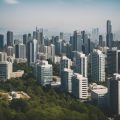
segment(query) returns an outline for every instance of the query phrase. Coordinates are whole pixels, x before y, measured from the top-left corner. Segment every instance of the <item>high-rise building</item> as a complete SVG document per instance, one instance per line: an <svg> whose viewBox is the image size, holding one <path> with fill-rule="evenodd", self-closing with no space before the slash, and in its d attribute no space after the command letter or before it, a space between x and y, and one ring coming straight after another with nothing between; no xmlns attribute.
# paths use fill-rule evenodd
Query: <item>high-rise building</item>
<svg viewBox="0 0 120 120"><path fill-rule="evenodd" d="M81 52L82 51L82 47L83 43L81 32L77 31L74 31L73 40L73 50Z"/></svg>
<svg viewBox="0 0 120 120"><path fill-rule="evenodd" d="M112 113L113 114L120 114L120 74L116 73L115 73L112 78L108 80L108 94L109 106Z"/></svg>
<svg viewBox="0 0 120 120"><path fill-rule="evenodd" d="M6 81L4 80L10 79L12 71L13 71L12 64L12 63L6 61L0 62L0 80Z"/></svg>
<svg viewBox="0 0 120 120"><path fill-rule="evenodd" d="M25 59L26 57L26 46L23 44L19 44L15 45L15 58L20 58Z"/></svg>
<svg viewBox="0 0 120 120"><path fill-rule="evenodd" d="M65 56L63 56L61 57L60 66L60 75L61 73L64 69L65 68L71 69L70 68L71 64L71 60Z"/></svg>
<svg viewBox="0 0 120 120"><path fill-rule="evenodd" d="M25 44L26 45L28 41L28 36L29 35L25 34L23 36L23 44Z"/></svg>
<svg viewBox="0 0 120 120"><path fill-rule="evenodd" d="M33 62L36 62L37 50L37 43L38 43L36 39L33 39L33 50L32 48L33 52L32 50L33 55L32 59L33 57Z"/></svg>
<svg viewBox="0 0 120 120"><path fill-rule="evenodd" d="M101 81L105 81L105 56L102 52L102 51L96 49L95 48L91 54L91 74L92 80Z"/></svg>
<svg viewBox="0 0 120 120"><path fill-rule="evenodd" d="M64 37L64 33L62 32L60 32L60 38L62 41Z"/></svg>
<svg viewBox="0 0 120 120"><path fill-rule="evenodd" d="M109 75L112 76L114 72L115 73L120 73L120 50L109 50L107 53L107 70Z"/></svg>
<svg viewBox="0 0 120 120"><path fill-rule="evenodd" d="M32 63L33 61L32 57L33 55L32 50L33 52L33 42L32 41L28 41L26 51L27 49L27 59L28 63Z"/></svg>
<svg viewBox="0 0 120 120"><path fill-rule="evenodd" d="M101 35L99 35L99 46L103 47L103 36Z"/></svg>
<svg viewBox="0 0 120 120"><path fill-rule="evenodd" d="M99 28L95 28L93 29L92 30L92 36L91 40L97 44L99 39Z"/></svg>
<svg viewBox="0 0 120 120"><path fill-rule="evenodd" d="M7 49L7 56L13 56L14 52L14 48L12 46L8 46Z"/></svg>
<svg viewBox="0 0 120 120"><path fill-rule="evenodd" d="M64 69L61 73L61 87L63 91L71 93L72 91L72 82L73 70L65 68Z"/></svg>
<svg viewBox="0 0 120 120"><path fill-rule="evenodd" d="M44 86L50 84L52 80L53 74L53 72L52 65L47 63L49 62L47 61L42 61L38 64L37 65L37 72L36 70L37 76L37 80L40 84Z"/></svg>
<svg viewBox="0 0 120 120"><path fill-rule="evenodd" d="M109 20L107 20L107 29L106 42L106 46L110 48L111 50L112 46L113 38L112 28L111 21Z"/></svg>
<svg viewBox="0 0 120 120"><path fill-rule="evenodd" d="M56 45L52 44L50 46L51 51L50 56L51 61L54 62L55 52L55 46Z"/></svg>
<svg viewBox="0 0 120 120"><path fill-rule="evenodd" d="M7 46L13 46L13 32L9 31L7 33Z"/></svg>
<svg viewBox="0 0 120 120"><path fill-rule="evenodd" d="M72 78L72 95L76 97L77 98L83 99L87 99L88 97L88 79L85 77L84 77L81 75L77 73L74 73L73 77Z"/></svg>
<svg viewBox="0 0 120 120"><path fill-rule="evenodd" d="M76 73L80 73L80 74L84 76L82 77L87 77L87 56L86 58L85 54L81 53L78 53L74 60L75 64L75 71Z"/></svg>
<svg viewBox="0 0 120 120"><path fill-rule="evenodd" d="M29 64L34 63L36 62L37 55L37 51L38 47L37 49L38 44L36 43L38 43L36 39L35 39L31 41L28 41L27 46L27 55L28 63L31 63Z"/></svg>
<svg viewBox="0 0 120 120"><path fill-rule="evenodd" d="M4 35L0 34L0 50L3 50L4 46Z"/></svg>
<svg viewBox="0 0 120 120"><path fill-rule="evenodd" d="M86 31L82 31L81 33L83 42L82 49L82 51L83 53L88 55L90 52L90 38L88 38L88 35L84 32Z"/></svg>

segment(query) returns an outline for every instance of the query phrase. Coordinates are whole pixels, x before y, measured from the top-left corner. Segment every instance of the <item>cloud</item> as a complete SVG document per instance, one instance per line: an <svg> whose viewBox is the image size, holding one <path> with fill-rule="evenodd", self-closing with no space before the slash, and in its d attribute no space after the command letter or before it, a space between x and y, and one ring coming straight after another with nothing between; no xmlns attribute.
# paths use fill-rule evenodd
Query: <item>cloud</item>
<svg viewBox="0 0 120 120"><path fill-rule="evenodd" d="M17 0L4 0L5 3L8 4L12 5L17 4L20 2Z"/></svg>

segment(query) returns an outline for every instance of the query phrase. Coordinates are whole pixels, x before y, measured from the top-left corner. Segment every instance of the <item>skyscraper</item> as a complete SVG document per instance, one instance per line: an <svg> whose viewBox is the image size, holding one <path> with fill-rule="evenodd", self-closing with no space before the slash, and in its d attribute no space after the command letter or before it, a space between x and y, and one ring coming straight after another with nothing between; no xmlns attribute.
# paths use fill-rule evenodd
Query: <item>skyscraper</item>
<svg viewBox="0 0 120 120"><path fill-rule="evenodd" d="M73 49L74 51L78 51L81 52L82 51L82 47L83 43L81 32L77 31L74 31L73 38Z"/></svg>
<svg viewBox="0 0 120 120"><path fill-rule="evenodd" d="M91 74L92 80L101 81L105 81L105 56L102 52L102 51L96 49L95 48L91 54Z"/></svg>
<svg viewBox="0 0 120 120"><path fill-rule="evenodd" d="M60 66L60 75L61 73L64 69L65 68L71 69L70 68L71 64L71 60L65 56L63 56L61 57Z"/></svg>
<svg viewBox="0 0 120 120"><path fill-rule="evenodd" d="M38 43L36 39L31 40L33 41L28 41L27 46L27 55L28 63L35 63L36 61L37 56L38 44L36 43Z"/></svg>
<svg viewBox="0 0 120 120"><path fill-rule="evenodd" d="M112 77L113 73L120 73L120 50L109 50L107 53L107 68L108 66L107 70L110 77L111 75Z"/></svg>
<svg viewBox="0 0 120 120"><path fill-rule="evenodd" d="M15 56L16 58L20 58L25 59L26 57L26 46L23 44L17 44L15 47Z"/></svg>
<svg viewBox="0 0 120 120"><path fill-rule="evenodd" d="M23 36L23 44L25 44L26 45L28 41L28 36L29 35L25 34Z"/></svg>
<svg viewBox="0 0 120 120"><path fill-rule="evenodd" d="M33 41L28 41L27 44L27 49L26 47L27 53L27 60L29 64L33 62L33 51L32 53L33 49Z"/></svg>
<svg viewBox="0 0 120 120"><path fill-rule="evenodd" d="M65 68L64 69L61 73L61 87L63 91L71 93L72 91L72 82L73 70Z"/></svg>
<svg viewBox="0 0 120 120"><path fill-rule="evenodd" d="M77 53L79 54L75 57L74 63L75 61L75 72L80 74L84 76L82 77L87 77L87 56L86 58L85 54L81 53Z"/></svg>
<svg viewBox="0 0 120 120"><path fill-rule="evenodd" d="M101 35L99 35L99 46L103 47L103 36Z"/></svg>
<svg viewBox="0 0 120 120"><path fill-rule="evenodd" d="M113 114L120 114L120 74L115 73L111 79L109 80L108 81L108 95L109 105L110 109Z"/></svg>
<svg viewBox="0 0 120 120"><path fill-rule="evenodd" d="M13 32L9 31L7 33L7 46L13 46Z"/></svg>
<svg viewBox="0 0 120 120"><path fill-rule="evenodd" d="M106 46L110 48L111 50L112 46L113 37L112 28L111 21L109 20L107 20L107 29L106 42Z"/></svg>
<svg viewBox="0 0 120 120"><path fill-rule="evenodd" d="M4 35L0 34L0 49L1 51L4 47Z"/></svg>

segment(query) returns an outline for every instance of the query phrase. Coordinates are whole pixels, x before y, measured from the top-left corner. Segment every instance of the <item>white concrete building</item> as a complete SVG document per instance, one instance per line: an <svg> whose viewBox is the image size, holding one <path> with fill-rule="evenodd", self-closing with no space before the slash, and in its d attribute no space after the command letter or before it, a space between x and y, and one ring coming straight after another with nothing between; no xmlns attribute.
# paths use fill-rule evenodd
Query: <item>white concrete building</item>
<svg viewBox="0 0 120 120"><path fill-rule="evenodd" d="M91 74L92 80L99 81L105 81L105 55L102 53L103 52L97 49L94 49L92 53L91 54Z"/></svg>
<svg viewBox="0 0 120 120"><path fill-rule="evenodd" d="M7 60L7 53L5 52L0 52L0 62L8 61Z"/></svg>
<svg viewBox="0 0 120 120"><path fill-rule="evenodd" d="M48 61L42 61L38 64L37 65L36 72L37 76L37 80L40 84L44 86L51 83L53 75L53 69L51 64L48 64Z"/></svg>
<svg viewBox="0 0 120 120"><path fill-rule="evenodd" d="M72 78L72 95L76 97L76 98L80 98L80 99L84 100L88 98L88 78L84 77L81 75L77 73L74 73L73 77Z"/></svg>

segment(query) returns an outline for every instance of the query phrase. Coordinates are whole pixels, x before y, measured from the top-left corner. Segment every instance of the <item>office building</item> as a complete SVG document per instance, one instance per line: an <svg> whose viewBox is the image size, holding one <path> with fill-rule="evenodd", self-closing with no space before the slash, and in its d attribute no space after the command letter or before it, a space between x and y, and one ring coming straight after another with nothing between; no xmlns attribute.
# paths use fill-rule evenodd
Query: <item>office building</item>
<svg viewBox="0 0 120 120"><path fill-rule="evenodd" d="M49 85L51 83L53 75L53 72L52 65L47 63L49 62L47 61L42 61L38 64L37 65L37 70L36 68L37 72L36 70L37 76L37 80L41 85L46 86L44 85Z"/></svg>
<svg viewBox="0 0 120 120"><path fill-rule="evenodd" d="M26 45L28 41L28 36L29 35L25 34L23 36L23 44Z"/></svg>
<svg viewBox="0 0 120 120"><path fill-rule="evenodd" d="M92 53L91 54L91 74L92 80L99 81L105 81L105 55L102 53L103 52L97 49L94 49Z"/></svg>
<svg viewBox="0 0 120 120"><path fill-rule="evenodd" d="M83 77L87 77L87 63L88 65L87 60L87 56L86 58L85 54L81 53L78 52L77 56L75 57L74 61L75 67L74 65L75 68L75 72L77 73L81 73L79 74L83 75Z"/></svg>
<svg viewBox="0 0 120 120"><path fill-rule="evenodd" d="M13 32L9 31L7 33L7 46L13 46Z"/></svg>
<svg viewBox="0 0 120 120"><path fill-rule="evenodd" d="M14 54L14 48L12 46L8 46L7 49L6 53L7 51L7 56L13 56Z"/></svg>
<svg viewBox="0 0 120 120"><path fill-rule="evenodd" d="M70 68L71 64L71 60L65 56L62 56L60 62L60 75L61 73L64 69L65 68L71 69Z"/></svg>
<svg viewBox="0 0 120 120"><path fill-rule="evenodd" d="M74 31L73 38L73 50L81 52L82 51L82 47L83 43L81 32L77 31Z"/></svg>
<svg viewBox="0 0 120 120"><path fill-rule="evenodd" d="M19 58L26 59L26 46L23 44L18 44L16 45L15 46L15 58Z"/></svg>
<svg viewBox="0 0 120 120"><path fill-rule="evenodd" d="M120 50L109 50L107 53L107 69L109 76L112 76L114 72L115 73L120 73Z"/></svg>
<svg viewBox="0 0 120 120"><path fill-rule="evenodd" d="M115 73L112 78L108 80L108 93L109 107L113 115L114 114L115 115L116 113L116 115L119 114L120 114L120 74L116 73Z"/></svg>
<svg viewBox="0 0 120 120"><path fill-rule="evenodd" d="M65 68L64 69L61 73L61 87L64 92L66 92L71 93L72 91L72 82L73 70Z"/></svg>
<svg viewBox="0 0 120 120"><path fill-rule="evenodd" d="M112 46L113 38L112 28L111 21L109 20L107 20L107 29L106 42L106 46L110 48L111 50Z"/></svg>
<svg viewBox="0 0 120 120"><path fill-rule="evenodd" d="M4 35L0 34L0 50L3 50L4 46Z"/></svg>
<svg viewBox="0 0 120 120"><path fill-rule="evenodd" d="M74 73L73 77L72 78L72 95L76 97L77 98L84 100L88 98L88 79L85 77L84 77L81 75L77 73Z"/></svg>
<svg viewBox="0 0 120 120"><path fill-rule="evenodd" d="M98 85L95 83L93 83L89 85L91 87L89 87L91 95L91 100L98 106L102 108L108 107L107 106L107 100L108 88L102 85Z"/></svg>
<svg viewBox="0 0 120 120"><path fill-rule="evenodd" d="M10 75L12 72L13 68L12 67L12 63L6 61L0 62L0 80L6 81L4 80L10 79L11 76Z"/></svg>
<svg viewBox="0 0 120 120"><path fill-rule="evenodd" d="M103 47L103 36L101 35L99 35L99 46Z"/></svg>
<svg viewBox="0 0 120 120"><path fill-rule="evenodd" d="M28 63L31 63L29 64L34 63L36 62L37 55L38 45L37 43L38 43L36 39L31 40L33 41L28 41L27 46L27 55Z"/></svg>

